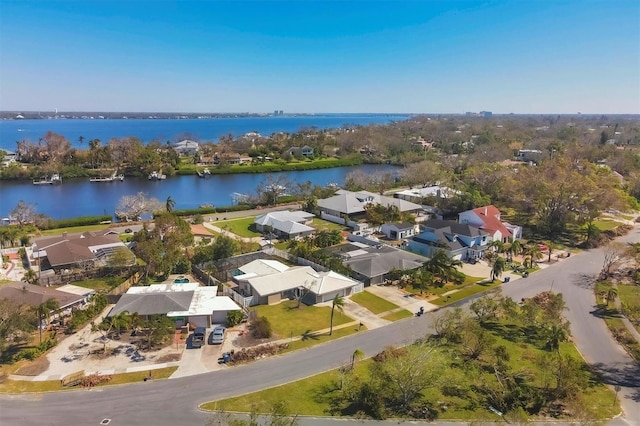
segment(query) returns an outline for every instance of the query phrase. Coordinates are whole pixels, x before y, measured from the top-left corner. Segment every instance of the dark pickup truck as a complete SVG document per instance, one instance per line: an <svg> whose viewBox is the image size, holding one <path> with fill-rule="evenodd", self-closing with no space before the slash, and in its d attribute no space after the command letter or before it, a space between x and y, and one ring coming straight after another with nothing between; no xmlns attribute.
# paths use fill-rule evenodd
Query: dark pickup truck
<svg viewBox="0 0 640 426"><path fill-rule="evenodd" d="M205 341L206 335L206 328L202 327L197 327L194 331L192 338L191 346L194 348L199 348L203 346Z"/></svg>

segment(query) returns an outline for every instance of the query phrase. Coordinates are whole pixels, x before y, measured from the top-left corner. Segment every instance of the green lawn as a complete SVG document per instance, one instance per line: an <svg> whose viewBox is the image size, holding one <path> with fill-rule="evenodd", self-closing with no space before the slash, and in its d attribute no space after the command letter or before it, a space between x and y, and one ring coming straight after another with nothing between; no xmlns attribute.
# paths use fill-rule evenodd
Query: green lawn
<svg viewBox="0 0 640 426"><path fill-rule="evenodd" d="M89 231L103 230L108 228L111 225L107 224L99 224L97 225L92 225L71 227L54 229L46 230L42 231L42 236L48 236L61 235L65 232L70 233L77 233Z"/></svg>
<svg viewBox="0 0 640 426"><path fill-rule="evenodd" d="M289 402L288 407L291 415L326 416L330 414L332 397L339 394L340 374L334 370L294 382L253 393L203 404L199 407L205 410L216 410L246 412L253 410L259 413L268 413L273 405L281 401ZM467 362L452 358L444 368L443 375L448 378L445 382L427 389L423 393L428 400L448 407L448 410L439 410L439 420L501 420L488 410L485 404L480 402L485 397L473 391L473 384L496 380L492 368L483 369L481 360L479 368L469 375ZM494 347L504 346L509 355L508 364L516 371L527 371L534 380L535 386L544 387L542 368L536 361L537 356L548 352L540 348L539 342L527 342L528 335L521 330L519 326L509 323L496 323L486 329L495 337ZM597 376L589 372L575 347L569 343L562 343L559 350L562 354L572 356L577 364L582 364L588 377L588 384L581 389L581 397L589 411L598 419L609 419L619 413L620 407L615 401L613 392L600 382ZM369 359L357 363L352 374L365 381L368 376L369 368L373 361ZM470 394L467 398L441 391L445 387L450 389L454 385L461 389L467 389ZM354 416L353 410L347 407L342 410L342 416ZM539 419L533 417L532 420L549 420L545 418ZM348 364L350 360L345 358L344 363ZM290 395L297 395L293 401Z"/></svg>
<svg viewBox="0 0 640 426"><path fill-rule="evenodd" d="M626 350L636 360L640 361L640 345L630 333L622 320L622 314L617 310L612 301L607 307L605 296L611 285L607 282L597 282L595 288L595 293L599 311L601 316L604 320L614 337ZM634 289L630 290L626 287L634 287L629 285L618 285L618 295L621 301L626 301L629 294L635 292L640 293ZM635 297L640 297L638 294L633 294L631 300L633 301Z"/></svg>
<svg viewBox="0 0 640 426"><path fill-rule="evenodd" d="M328 221L318 218L313 218L312 222L311 222L310 226L318 230L337 230L335 229L342 231L350 229L345 226Z"/></svg>
<svg viewBox="0 0 640 426"><path fill-rule="evenodd" d="M473 284L462 288L458 291L446 296L442 296L439 298L429 302L439 306L444 306L468 297L478 293L480 293L496 287L502 284L502 280L497 280L492 283L490 282Z"/></svg>
<svg viewBox="0 0 640 426"><path fill-rule="evenodd" d="M96 278L80 281L74 282L71 284L78 286L91 289L102 292L108 292L114 288L121 284L125 281L125 277L105 277L103 278Z"/></svg>
<svg viewBox="0 0 640 426"><path fill-rule="evenodd" d="M412 317L413 315L412 313L405 309L403 309L396 312L388 314L382 317L383 319L394 322L402 319Z"/></svg>
<svg viewBox="0 0 640 426"><path fill-rule="evenodd" d="M622 223L612 220L608 220L602 219L604 220L597 220L593 222L596 227L601 231L605 231L614 229L618 227Z"/></svg>
<svg viewBox="0 0 640 426"><path fill-rule="evenodd" d="M78 389L80 387L63 387L59 380L47 381L22 381L6 380L0 384L0 392L15 394L37 392L57 391ZM112 385L116 385L130 383L141 382L149 375L149 371L140 371L142 372L126 373L112 375L112 379L108 382L98 385L100 387ZM178 367L165 367L167 368L156 369L151 372L153 379L164 379L169 377Z"/></svg>
<svg viewBox="0 0 640 426"><path fill-rule="evenodd" d="M367 291L363 291L354 295L350 299L356 303L366 308L375 314L378 314L398 308L399 306L386 300Z"/></svg>
<svg viewBox="0 0 640 426"><path fill-rule="evenodd" d="M224 221L215 221L210 223L215 226L229 231L237 235L242 237L246 237L250 238L259 236L262 234L255 230L255 226L254 223L255 217L252 216L235 219L232 219Z"/></svg>
<svg viewBox="0 0 640 426"><path fill-rule="evenodd" d="M327 307L309 306L302 304L297 308L297 301L285 301L275 305L260 305L255 308L259 317L263 316L267 317L272 326L273 332L281 338L286 338L292 336L298 336L329 328L330 322L331 308ZM354 320L336 309L334 316L334 326L347 323Z"/></svg>
<svg viewBox="0 0 640 426"><path fill-rule="evenodd" d="M618 284L618 295L621 302L623 306L640 307L640 286L636 285L628 285ZM631 322L634 323L635 328L640 332L640 325L636 323L640 322L640 318L636 318L628 316Z"/></svg>
<svg viewBox="0 0 640 426"><path fill-rule="evenodd" d="M318 334L310 334L301 339L290 342L289 348L280 353L284 353L301 349L323 343L360 332L365 331L366 327L360 327L355 321L352 325L337 329L334 328L333 333L330 337L328 331ZM335 328L335 318L334 320L334 326Z"/></svg>

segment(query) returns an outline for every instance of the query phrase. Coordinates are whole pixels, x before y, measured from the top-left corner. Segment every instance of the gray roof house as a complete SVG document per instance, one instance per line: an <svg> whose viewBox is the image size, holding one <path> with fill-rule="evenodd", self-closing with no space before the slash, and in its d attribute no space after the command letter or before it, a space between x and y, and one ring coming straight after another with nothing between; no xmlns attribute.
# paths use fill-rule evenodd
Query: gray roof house
<svg viewBox="0 0 640 426"><path fill-rule="evenodd" d="M173 148L179 155L195 155L199 150L199 143L191 140L182 140L174 145Z"/></svg>
<svg viewBox="0 0 640 426"><path fill-rule="evenodd" d="M165 315L173 319L178 327L189 323L196 326L209 327L213 324L225 324L228 311L241 310L228 296L217 296L217 287L203 287L196 283L183 283L181 284L155 284L148 286L131 287L119 300L115 307L109 312L108 316L114 316L123 312L136 313L143 317L147 317L151 315Z"/></svg>
<svg viewBox="0 0 640 426"><path fill-rule="evenodd" d="M471 258L482 258L489 247L488 245L491 241L491 235L478 227L466 224L462 224L451 221L433 219L423 223L424 228L423 232L409 240L408 245L408 249L413 252L426 256L432 256L438 249L444 249L450 257L460 260L465 260Z"/></svg>
<svg viewBox="0 0 640 426"><path fill-rule="evenodd" d="M412 237L415 233L416 225L410 223L404 222L406 223L388 223L382 224L380 228L380 232L388 238L392 240L400 240Z"/></svg>
<svg viewBox="0 0 640 426"><path fill-rule="evenodd" d="M324 218L331 220L329 216L340 218L345 214L350 215L359 215L364 214L366 204L380 204L386 206L396 206L400 212L407 213L419 213L423 208L418 204L404 200L385 196L365 191L355 192L339 189L334 196L324 199L318 199L318 206Z"/></svg>

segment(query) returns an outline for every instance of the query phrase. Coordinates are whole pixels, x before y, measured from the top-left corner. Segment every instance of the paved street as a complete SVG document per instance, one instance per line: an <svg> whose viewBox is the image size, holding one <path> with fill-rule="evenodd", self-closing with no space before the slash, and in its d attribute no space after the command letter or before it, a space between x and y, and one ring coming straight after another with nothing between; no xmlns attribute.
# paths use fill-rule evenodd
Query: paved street
<svg viewBox="0 0 640 426"><path fill-rule="evenodd" d="M435 313L430 313L424 316L411 318L311 348L256 362L247 365L189 377L153 382L143 382L126 386L36 395L0 395L0 425L97 425L105 418L113 419L109 425L204 425L208 415L197 410L198 405L203 402L250 392L289 382L337 367L346 362L357 347L370 357L390 344L400 345L408 343L429 332ZM600 249L572 256L552 267L536 272L529 277L505 284L503 293L517 300L550 289L564 293L569 310L565 314L571 322L574 339L579 350L603 375L608 384L621 386L619 396L627 417L611 420L610 425L640 425L640 368L614 341L603 322L593 314L595 301L591 287L594 277L602 267L603 253ZM640 242L640 235L637 228L623 240Z"/></svg>

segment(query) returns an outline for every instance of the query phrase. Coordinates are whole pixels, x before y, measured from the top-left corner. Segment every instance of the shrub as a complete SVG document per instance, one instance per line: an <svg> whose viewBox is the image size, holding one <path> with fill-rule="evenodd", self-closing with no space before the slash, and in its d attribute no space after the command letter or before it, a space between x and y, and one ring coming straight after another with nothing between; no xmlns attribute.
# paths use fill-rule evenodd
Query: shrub
<svg viewBox="0 0 640 426"><path fill-rule="evenodd" d="M254 322L253 327L253 337L259 339L266 338L270 338L272 335L272 327L268 319L264 316L259 318Z"/></svg>
<svg viewBox="0 0 640 426"><path fill-rule="evenodd" d="M243 315L242 311L237 310L235 311L229 311L227 315L227 325L231 327L235 326L241 322L244 315Z"/></svg>
<svg viewBox="0 0 640 426"><path fill-rule="evenodd" d="M173 271L173 273L180 274L184 274L190 271L191 269L191 263L189 259L185 257L183 257L179 259L178 260L174 266Z"/></svg>

